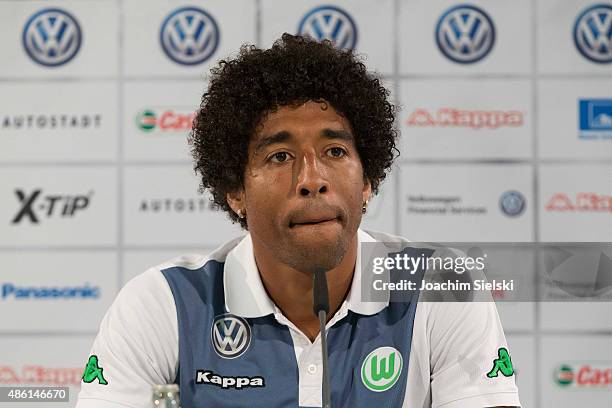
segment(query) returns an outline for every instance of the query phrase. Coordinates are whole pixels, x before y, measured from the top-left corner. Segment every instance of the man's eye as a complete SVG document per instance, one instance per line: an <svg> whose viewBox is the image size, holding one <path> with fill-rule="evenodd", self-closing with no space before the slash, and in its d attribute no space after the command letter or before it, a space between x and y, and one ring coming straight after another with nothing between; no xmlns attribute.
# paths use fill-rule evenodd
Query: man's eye
<svg viewBox="0 0 612 408"><path fill-rule="evenodd" d="M285 162L288 158L288 153L286 152L277 152L272 155L269 160L276 163L280 163Z"/></svg>
<svg viewBox="0 0 612 408"><path fill-rule="evenodd" d="M346 151L345 149L338 147L334 147L330 149L327 151L332 153L331 154L332 156L337 158L345 156L347 152Z"/></svg>

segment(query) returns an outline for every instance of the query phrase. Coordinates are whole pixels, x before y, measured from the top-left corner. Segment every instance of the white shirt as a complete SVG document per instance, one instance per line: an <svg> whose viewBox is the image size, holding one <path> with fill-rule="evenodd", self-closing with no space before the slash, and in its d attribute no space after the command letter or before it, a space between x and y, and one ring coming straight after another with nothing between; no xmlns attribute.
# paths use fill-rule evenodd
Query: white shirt
<svg viewBox="0 0 612 408"><path fill-rule="evenodd" d="M108 385L102 385L96 380L90 383L83 383L76 408L151 408L152 385L175 382L179 360L179 335L175 300L168 283L161 271L169 267L178 266L196 270L212 259L224 262L224 289L226 306L229 312L245 318L273 314L276 320L289 328L299 371L299 405L305 407L321 407L321 349L319 336L313 343L292 323L285 317L266 293L254 260L251 236L247 235L230 240L207 256L180 257L152 268L128 282L122 289L104 317L90 354L96 356ZM476 408L500 406L520 406L514 376L489 378L485 375L492 369L500 348L508 348L494 302L468 303L440 303L418 302L414 321L404 408ZM387 307L388 302L361 302L361 275L356 272L348 296L326 327L330 327L346 316L349 311L372 316ZM408 242L400 237L373 231L360 231L355 271L361 268L361 242L392 241Z"/></svg>

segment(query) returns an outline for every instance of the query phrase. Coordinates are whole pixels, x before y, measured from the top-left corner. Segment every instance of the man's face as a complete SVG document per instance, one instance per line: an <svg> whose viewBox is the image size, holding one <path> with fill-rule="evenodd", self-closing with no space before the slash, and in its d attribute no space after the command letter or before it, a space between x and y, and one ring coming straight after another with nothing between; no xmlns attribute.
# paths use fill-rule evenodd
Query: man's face
<svg viewBox="0 0 612 408"><path fill-rule="evenodd" d="M245 189L228 197L233 209L246 209L248 228L254 242L263 246L280 261L300 271L311 273L316 265L330 270L339 264L356 233L361 221L363 202L369 198L371 191L370 183L364 181L362 164L354 143L350 124L327 103L310 101L296 107L282 107L264 117L249 143L248 160L245 172Z"/></svg>

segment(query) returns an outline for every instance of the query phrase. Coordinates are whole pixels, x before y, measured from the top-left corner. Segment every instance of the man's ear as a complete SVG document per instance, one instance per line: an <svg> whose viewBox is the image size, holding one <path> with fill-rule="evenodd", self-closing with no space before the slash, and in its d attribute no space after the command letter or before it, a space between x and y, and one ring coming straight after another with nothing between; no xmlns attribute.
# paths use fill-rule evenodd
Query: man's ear
<svg viewBox="0 0 612 408"><path fill-rule="evenodd" d="M230 192L226 194L226 199L231 209L237 214L246 213L246 207L244 189L237 189L236 191Z"/></svg>
<svg viewBox="0 0 612 408"><path fill-rule="evenodd" d="M362 202L366 202L370 200L372 193L372 189L371 184L369 179L364 177L364 186L362 192Z"/></svg>

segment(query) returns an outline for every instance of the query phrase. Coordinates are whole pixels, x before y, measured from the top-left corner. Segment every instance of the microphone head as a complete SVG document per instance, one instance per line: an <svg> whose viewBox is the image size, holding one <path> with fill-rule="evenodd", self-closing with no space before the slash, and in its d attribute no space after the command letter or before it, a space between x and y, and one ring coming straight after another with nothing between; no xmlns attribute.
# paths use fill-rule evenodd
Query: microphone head
<svg viewBox="0 0 612 408"><path fill-rule="evenodd" d="M329 299L326 275L326 270L320 267L316 267L314 271L313 278L313 310L316 316L322 310L329 314Z"/></svg>

